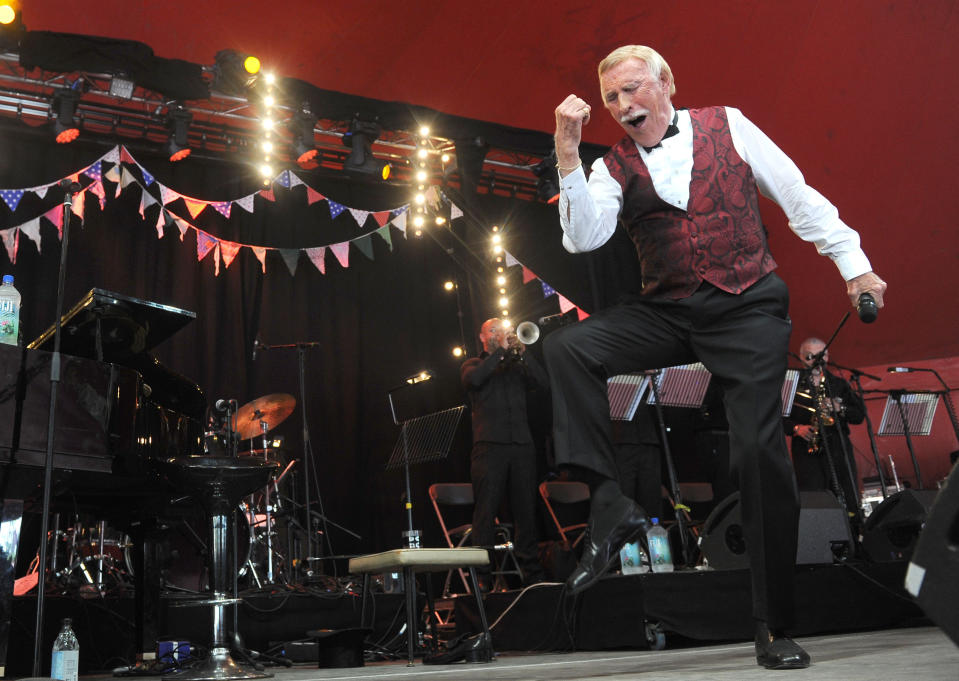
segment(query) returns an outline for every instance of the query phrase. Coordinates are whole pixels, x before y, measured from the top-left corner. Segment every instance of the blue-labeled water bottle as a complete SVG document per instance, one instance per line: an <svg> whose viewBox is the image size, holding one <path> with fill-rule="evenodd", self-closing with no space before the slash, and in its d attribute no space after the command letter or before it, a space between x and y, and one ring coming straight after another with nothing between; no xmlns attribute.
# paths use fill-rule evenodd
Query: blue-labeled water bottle
<svg viewBox="0 0 959 681"><path fill-rule="evenodd" d="M647 539L649 550L651 566L653 572L670 572L674 569L668 537L666 530L659 523L659 519L655 516L652 520L652 526L647 532Z"/></svg>
<svg viewBox="0 0 959 681"><path fill-rule="evenodd" d="M63 681L77 681L79 661L79 644L76 636L71 626L72 622L70 618L64 618L61 630L52 647L51 678Z"/></svg>
<svg viewBox="0 0 959 681"><path fill-rule="evenodd" d="M12 345L18 345L19 339L19 318L21 303L21 295L14 286L14 277L8 274L3 276L0 288L0 342Z"/></svg>

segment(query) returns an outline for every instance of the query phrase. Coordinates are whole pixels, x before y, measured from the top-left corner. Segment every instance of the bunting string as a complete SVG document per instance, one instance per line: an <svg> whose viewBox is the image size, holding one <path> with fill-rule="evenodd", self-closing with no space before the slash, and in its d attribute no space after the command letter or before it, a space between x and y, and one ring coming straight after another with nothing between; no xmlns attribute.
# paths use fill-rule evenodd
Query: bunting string
<svg viewBox="0 0 959 681"><path fill-rule="evenodd" d="M517 266L522 268L522 273L523 283L526 284L534 280L540 285L544 299L556 294L561 313L566 313L573 309L576 310L578 320L581 321L589 316L583 309L573 303L566 297L557 291L545 281L538 276L507 251L504 251L506 267L512 267Z"/></svg>

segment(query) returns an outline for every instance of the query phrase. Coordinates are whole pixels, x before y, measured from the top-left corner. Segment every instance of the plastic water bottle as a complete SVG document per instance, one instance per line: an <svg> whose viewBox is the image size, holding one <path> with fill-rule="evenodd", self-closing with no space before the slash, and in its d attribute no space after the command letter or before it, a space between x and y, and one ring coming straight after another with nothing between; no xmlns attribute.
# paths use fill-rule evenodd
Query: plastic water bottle
<svg viewBox="0 0 959 681"><path fill-rule="evenodd" d="M17 345L19 340L19 316L21 304L21 295L13 285L14 278L11 274L3 275L0 287L0 342L12 345Z"/></svg>
<svg viewBox="0 0 959 681"><path fill-rule="evenodd" d="M659 523L659 519L655 516L652 520L653 526L648 530L647 535L652 572L670 572L674 569L667 532Z"/></svg>
<svg viewBox="0 0 959 681"><path fill-rule="evenodd" d="M643 548L639 541L624 544L620 552L621 569L623 574L636 574L649 572L649 561Z"/></svg>
<svg viewBox="0 0 959 681"><path fill-rule="evenodd" d="M52 651L51 678L63 681L78 681L79 644L76 636L71 626L71 618L64 618L62 628L53 645Z"/></svg>

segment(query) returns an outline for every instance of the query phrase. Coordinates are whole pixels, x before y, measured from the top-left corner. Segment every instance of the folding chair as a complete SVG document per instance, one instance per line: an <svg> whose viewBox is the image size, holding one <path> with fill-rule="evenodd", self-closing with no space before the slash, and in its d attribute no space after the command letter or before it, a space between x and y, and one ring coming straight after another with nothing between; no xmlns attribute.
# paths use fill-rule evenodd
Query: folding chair
<svg viewBox="0 0 959 681"><path fill-rule="evenodd" d="M564 546L570 549L575 548L584 537L588 522L581 522L565 525L561 523L551 502L567 505L581 503L589 500L590 494L588 486L583 482L545 481L539 485L539 492L554 523ZM571 539L575 534L575 538Z"/></svg>
<svg viewBox="0 0 959 681"><path fill-rule="evenodd" d="M433 483L429 489L429 495L445 538L449 548L459 548L465 546L472 532L472 523L465 523L452 527L448 527L440 507L457 507L471 510L474 503L473 489L471 483ZM517 575L522 581L523 575L511 547L505 553L498 558L490 573L494 578L493 590L506 589L505 575L512 574ZM505 544L511 542L510 528L497 520L494 529L499 544ZM471 593L470 586L466 573L461 567L457 569L466 593ZM443 591L444 598L450 594L452 569L447 575ZM512 568L508 570L507 561L512 563Z"/></svg>

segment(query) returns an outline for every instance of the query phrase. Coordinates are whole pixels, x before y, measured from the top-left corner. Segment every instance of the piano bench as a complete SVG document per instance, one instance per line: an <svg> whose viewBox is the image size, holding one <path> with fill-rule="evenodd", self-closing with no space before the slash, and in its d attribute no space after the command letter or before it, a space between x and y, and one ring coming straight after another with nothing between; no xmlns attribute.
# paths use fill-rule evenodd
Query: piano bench
<svg viewBox="0 0 959 681"><path fill-rule="evenodd" d="M363 574L363 599L361 609L361 627L366 627L366 604L369 592L370 574L388 572L403 572L407 626L408 667L414 664L414 647L417 633L416 592L415 574L419 572L444 572L451 569L468 568L473 592L475 596L484 634L489 638L489 630L483 601L476 574L476 568L489 565L489 557L486 549L476 548L405 548L352 558L349 562L349 573L354 574Z"/></svg>

